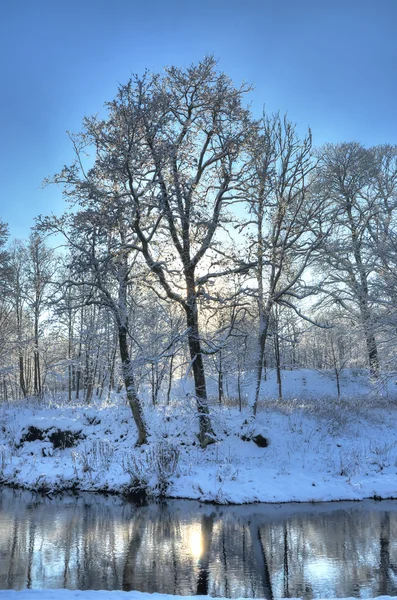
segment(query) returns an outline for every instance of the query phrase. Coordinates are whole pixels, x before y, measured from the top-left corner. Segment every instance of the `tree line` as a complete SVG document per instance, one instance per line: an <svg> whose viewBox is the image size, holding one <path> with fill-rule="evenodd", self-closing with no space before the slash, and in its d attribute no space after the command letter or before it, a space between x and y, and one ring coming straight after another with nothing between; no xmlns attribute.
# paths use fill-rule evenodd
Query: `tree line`
<svg viewBox="0 0 397 600"><path fill-rule="evenodd" d="M2 398L38 396L54 388L90 403L94 394L103 397L124 386L141 444L148 439L141 392L147 385L152 403L172 401L172 384L178 378L192 376L202 448L215 440L209 409L208 375L217 382L217 401L223 402L233 376L236 400L242 408L248 372L256 378L252 412L257 413L262 383L270 367L276 369L280 398L282 394L281 368L305 367L334 370L339 396L341 371L348 366L369 367L373 379L395 367L397 146L385 145L368 148L354 141L314 148L310 130L302 137L288 118L276 113L255 119L247 105L248 85L236 87L226 75L218 71L215 59L209 57L187 68L170 67L162 74L145 73L120 86L115 99L105 105L105 115L84 118L81 132L70 136L76 159L46 182L61 185L68 206L62 216L40 216L28 241L7 243L7 226L2 223L0 230L1 325L0 368ZM64 239L64 249L56 254L46 239L54 233Z"/></svg>

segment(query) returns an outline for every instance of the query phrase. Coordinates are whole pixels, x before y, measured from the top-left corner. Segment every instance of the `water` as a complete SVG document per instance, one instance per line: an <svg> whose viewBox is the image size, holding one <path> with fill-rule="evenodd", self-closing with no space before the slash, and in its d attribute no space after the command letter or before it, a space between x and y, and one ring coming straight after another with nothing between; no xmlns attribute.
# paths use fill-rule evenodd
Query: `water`
<svg viewBox="0 0 397 600"><path fill-rule="evenodd" d="M46 588L93 589L116 589L191 595L198 593L230 597L331 597L397 595L397 502L378 502L278 505L254 505L238 507L220 507L189 501L174 501L138 506L115 496L107 497L92 494L66 495L51 498L30 492L0 488L0 589Z"/></svg>

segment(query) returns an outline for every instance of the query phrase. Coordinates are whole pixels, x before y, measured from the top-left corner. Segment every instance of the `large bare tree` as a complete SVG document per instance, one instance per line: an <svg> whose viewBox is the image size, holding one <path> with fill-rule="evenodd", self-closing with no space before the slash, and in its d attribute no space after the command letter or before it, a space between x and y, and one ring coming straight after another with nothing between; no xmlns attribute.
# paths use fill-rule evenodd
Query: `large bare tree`
<svg viewBox="0 0 397 600"><path fill-rule="evenodd" d="M226 264L219 231L230 219L226 209L241 196L242 184L248 173L244 156L246 139L250 128L250 115L241 103L247 87L236 88L227 76L217 71L215 59L208 57L198 64L185 69L167 68L164 75L146 73L143 77L136 77L120 87L116 99L108 104L105 120L95 117L84 119L84 132L72 138L76 151L76 162L54 179L66 185L66 194L100 212L109 203L119 206L131 234L125 242L124 251L135 250L141 253L150 272L146 281L158 294L180 304L186 314L187 336L194 379L202 448L214 440L208 406L202 342L199 321L199 299L206 294L205 288L213 279L248 270L243 260L233 264ZM86 171L84 151L95 148L94 164Z"/></svg>

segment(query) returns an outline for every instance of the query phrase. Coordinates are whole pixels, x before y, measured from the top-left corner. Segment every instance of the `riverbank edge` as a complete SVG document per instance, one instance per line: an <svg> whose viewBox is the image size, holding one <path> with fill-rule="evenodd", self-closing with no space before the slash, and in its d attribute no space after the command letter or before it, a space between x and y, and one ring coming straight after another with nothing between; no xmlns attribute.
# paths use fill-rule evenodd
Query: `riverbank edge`
<svg viewBox="0 0 397 600"><path fill-rule="evenodd" d="M362 502L368 500L372 500L377 502L397 500L397 496L384 496L376 495L357 498L342 498L323 500L317 500L295 499L287 501L283 500L242 502L220 501L206 499L201 497L184 496L176 495L153 495L142 490L138 490L134 492L128 492L121 490L97 489L86 489L75 486L54 489L46 486L35 488L0 480L0 486L16 490L20 490L33 492L49 498L55 497L59 497L66 493L76 494L85 493L102 496L115 496L137 504L167 500L182 500L217 506L224 506L275 505L281 504L285 505L294 504L326 504L344 502Z"/></svg>

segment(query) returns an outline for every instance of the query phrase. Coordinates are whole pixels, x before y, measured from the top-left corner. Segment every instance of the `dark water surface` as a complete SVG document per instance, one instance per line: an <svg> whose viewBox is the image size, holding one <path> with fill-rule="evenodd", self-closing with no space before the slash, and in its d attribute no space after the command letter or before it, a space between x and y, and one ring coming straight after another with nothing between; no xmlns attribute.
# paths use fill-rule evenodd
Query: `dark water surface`
<svg viewBox="0 0 397 600"><path fill-rule="evenodd" d="M66 495L51 498L24 491L0 488L0 589L49 588L135 590L186 595L203 594L231 597L331 597L397 595L397 501L326 504L258 505L225 507L206 505L191 501L174 501L138 506L117 497L104 497L92 494Z"/></svg>

